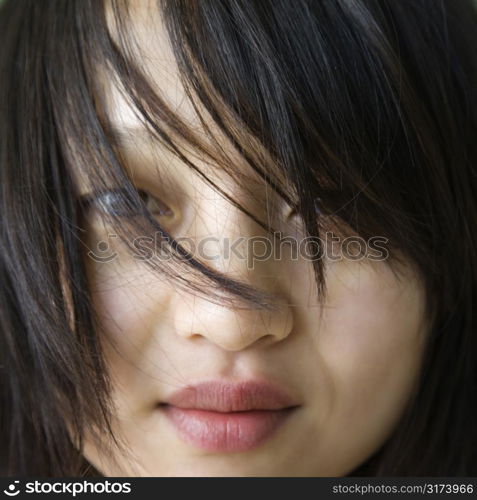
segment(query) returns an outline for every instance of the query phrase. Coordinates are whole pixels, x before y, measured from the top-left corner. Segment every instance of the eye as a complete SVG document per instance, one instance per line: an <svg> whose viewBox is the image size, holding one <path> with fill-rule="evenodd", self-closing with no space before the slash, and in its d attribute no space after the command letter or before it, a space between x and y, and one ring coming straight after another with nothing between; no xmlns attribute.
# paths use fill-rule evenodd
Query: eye
<svg viewBox="0 0 477 500"><path fill-rule="evenodd" d="M162 201L143 190L139 190L138 192L142 200L146 207L151 213L156 214L162 216L172 216L173 214L172 210L164 203Z"/></svg>
<svg viewBox="0 0 477 500"><path fill-rule="evenodd" d="M103 212L120 217L133 217L141 215L141 208L136 202L136 200L131 200L126 189L119 188L92 193L84 196L79 200L83 210L97 209ZM172 216L173 212L167 205L146 191L139 189L137 193L149 212L155 215L164 216Z"/></svg>

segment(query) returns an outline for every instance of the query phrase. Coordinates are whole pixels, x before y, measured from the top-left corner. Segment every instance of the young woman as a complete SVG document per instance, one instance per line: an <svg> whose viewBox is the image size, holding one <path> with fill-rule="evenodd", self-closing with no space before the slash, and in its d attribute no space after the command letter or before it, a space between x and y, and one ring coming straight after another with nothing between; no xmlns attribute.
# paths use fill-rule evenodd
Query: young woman
<svg viewBox="0 0 477 500"><path fill-rule="evenodd" d="M476 191L477 187L477 14L471 0L161 0L6 0L0 8L0 467L2 475L211 476L477 475Z"/></svg>

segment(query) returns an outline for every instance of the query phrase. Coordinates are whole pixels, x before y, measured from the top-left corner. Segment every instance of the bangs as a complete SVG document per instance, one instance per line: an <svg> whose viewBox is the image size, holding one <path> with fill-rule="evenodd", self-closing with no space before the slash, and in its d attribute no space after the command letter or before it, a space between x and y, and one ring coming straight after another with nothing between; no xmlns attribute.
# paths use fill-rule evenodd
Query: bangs
<svg viewBox="0 0 477 500"><path fill-rule="evenodd" d="M379 235L389 239L391 248L409 253L409 230L403 242L406 215L401 198L411 187L394 174L396 165L416 171L416 153L398 94L406 84L406 74L396 74L397 58L383 32L364 31L358 10L343 11L341 5L321 5L296 9L287 1L278 9L264 9L260 4L245 8L238 3L210 2L157 2L157 18L147 19L138 4L112 0L104 6L92 1L89 9L73 5L72 19L80 19L72 29L71 45L62 43L65 64L53 75L52 94L62 98L53 100L55 119L68 163L99 192L119 186L123 195L118 201L123 213L140 210L141 219L127 220L108 213L101 215L128 248L137 235L161 234L166 259L146 260L147 265L162 272L181 287L237 307L272 307L273 297L214 270L182 248L147 210L128 175L118 147L118 135L105 102L113 84L150 137L195 172L201 178L268 232L276 234L270 224L260 219L205 174L192 158L200 156L246 190L249 178L255 176L297 211L303 222L307 237L313 237L319 246L324 227L369 238ZM158 69L155 79L168 78L175 70L194 122L181 117L162 94L150 73ZM137 22L164 27L168 36L149 47L138 35ZM320 259L313 261L319 292L325 293L323 264ZM154 68L154 52L169 58L175 69ZM335 18L343 36L330 38L328 23L317 20ZM237 158L248 169L250 176L237 168ZM423 237L413 239L414 248ZM407 86L408 99L414 98ZM215 18L214 27L206 21ZM136 61L149 61L140 67ZM59 103L69 102L67 110ZM270 15L274 23L267 24Z"/></svg>
<svg viewBox="0 0 477 500"><path fill-rule="evenodd" d="M163 96L146 68L138 66L135 61L149 58L135 28L140 13L131 12L132 5L125 2L112 2L87 18L85 30L99 42L92 47L81 38L81 31L77 31L79 39L75 46L83 47L76 68L72 64L65 68L65 80L74 80L74 86L59 83L58 88L66 94L61 99L71 103L72 113L59 106L55 111L61 137L60 142L66 146L63 152L79 200L78 179L85 181L98 193L119 187L121 195L118 199L119 213L141 213L139 218L120 217L112 213L100 213L105 225L115 231L125 246L132 250L131 242L139 235L148 237L158 233L161 237L162 259L144 261L147 265L172 279L180 287L234 307L256 307L273 308L275 299L271 294L229 277L207 266L179 244L147 209L140 197L125 164L120 145L124 139L135 141L134 133L129 135L115 125L107 98L113 91L127 106L136 123L135 129L175 157L238 209L242 211L267 232L276 233L268 222L262 220L206 174L194 160L198 158L247 191L252 176L292 206L298 201L295 188L265 142L254 134L243 119L213 86L208 75L195 59L190 60L195 69L191 74L169 47L172 62L177 70L177 77L188 100L189 116L184 119ZM169 39L154 47L158 51L167 52ZM250 176L237 167L238 162L250 170ZM155 23L163 23L158 7ZM82 205L79 201L78 213L81 218ZM160 73L156 78L167 76Z"/></svg>

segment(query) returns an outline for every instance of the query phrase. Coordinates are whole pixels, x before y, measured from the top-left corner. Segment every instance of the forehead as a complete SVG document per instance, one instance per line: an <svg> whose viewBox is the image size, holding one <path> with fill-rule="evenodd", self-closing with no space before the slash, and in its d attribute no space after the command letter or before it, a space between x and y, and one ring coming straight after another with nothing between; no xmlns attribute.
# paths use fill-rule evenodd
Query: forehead
<svg viewBox="0 0 477 500"><path fill-rule="evenodd" d="M183 121L185 126L200 135L201 140L207 139L201 132L201 124L192 104L186 94L180 78L178 68L160 10L156 2L148 0L138 0L118 3L118 12L115 12L112 1L106 2L106 17L110 33L122 53L136 65L146 79L153 92L163 100L169 109ZM119 151L126 160L124 166L131 171L140 167L142 171L150 165L160 166L161 162L156 160L163 158L163 163L173 163L175 167L179 167L180 161L173 158L150 133L144 125L144 118L133 102L122 82L106 65L97 65L96 70L97 112L112 141L112 146ZM75 162L75 150L72 146L72 168L80 194L93 188L86 168L81 168L82 162ZM201 108L201 117L206 120L209 128L214 129L214 124L206 118L207 113ZM181 144L180 138L174 137L174 142ZM165 124L158 123L161 128Z"/></svg>
<svg viewBox="0 0 477 500"><path fill-rule="evenodd" d="M198 124L197 117L193 107L186 95L183 85L180 79L178 68L160 9L157 2L150 0L134 0L120 5L118 12L122 22L118 22L112 2L106 2L106 16L109 29L113 38L124 52L128 53L134 63L138 64L139 69L147 79L152 88L165 102L169 108L189 125L193 126ZM103 99L106 113L113 129L119 130L140 128L143 122L118 79L111 76L108 72L100 71L99 76L104 93Z"/></svg>

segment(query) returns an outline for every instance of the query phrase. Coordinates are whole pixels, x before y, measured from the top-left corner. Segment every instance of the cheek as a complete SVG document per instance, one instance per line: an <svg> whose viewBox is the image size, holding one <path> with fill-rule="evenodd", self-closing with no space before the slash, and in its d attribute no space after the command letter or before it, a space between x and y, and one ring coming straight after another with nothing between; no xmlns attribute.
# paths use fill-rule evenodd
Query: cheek
<svg viewBox="0 0 477 500"><path fill-rule="evenodd" d="M143 342L142 336L146 336L149 328L148 317L145 312L150 306L151 298L155 297L156 307L160 310L161 297L164 293L165 281L160 274L150 272L147 266L134 258L135 253L140 256L140 252L124 248L118 237L112 238L108 236L109 231L102 227L97 227L92 224L88 228L88 237L86 243L91 252L99 256L115 256L110 260L103 261L86 256L85 263L88 284L91 294L93 308L99 317L101 330L106 333L116 342L123 343L125 338L132 339L138 343ZM107 243L107 250L99 253L98 248L102 241Z"/></svg>
<svg viewBox="0 0 477 500"><path fill-rule="evenodd" d="M158 341L153 334L156 318L165 316L168 302L170 298L170 287L160 275L150 272L146 266L121 255L117 260L106 263L99 263L92 261L87 263L87 275L94 310L99 320L100 338L111 375L127 393L128 386L134 387L146 372L154 371L156 363L160 362L160 348L151 344ZM146 382L153 383L154 377L149 377ZM149 352L154 352L154 357L148 356Z"/></svg>
<svg viewBox="0 0 477 500"><path fill-rule="evenodd" d="M395 419L408 398L420 366L426 330L423 320L425 316L424 292L418 281L409 273L399 281L385 264L355 264L343 263L332 270L328 280L329 286L327 298L320 323L318 343L321 357L332 382L332 398L335 412L331 410L334 415L340 415L344 420L343 424L359 422L360 417L378 422L383 428Z"/></svg>

